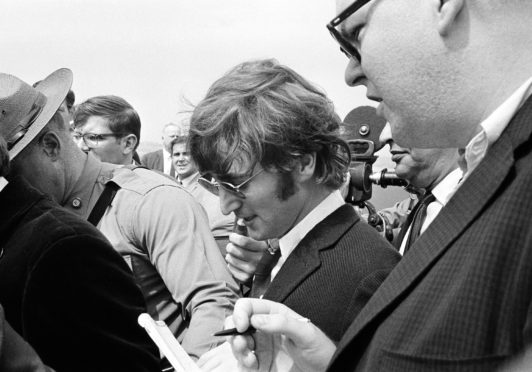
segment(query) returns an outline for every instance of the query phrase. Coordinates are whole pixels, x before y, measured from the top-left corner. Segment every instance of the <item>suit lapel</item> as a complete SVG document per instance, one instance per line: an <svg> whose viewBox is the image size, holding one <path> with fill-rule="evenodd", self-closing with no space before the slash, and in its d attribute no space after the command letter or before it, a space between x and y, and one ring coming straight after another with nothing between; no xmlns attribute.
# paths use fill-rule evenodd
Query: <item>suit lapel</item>
<svg viewBox="0 0 532 372"><path fill-rule="evenodd" d="M359 218L352 206L345 204L324 219L309 232L292 252L286 260L278 273L264 294L264 298L280 302L284 301L299 285L321 265L319 255L319 251L329 248L354 224L359 220Z"/></svg>
<svg viewBox="0 0 532 372"><path fill-rule="evenodd" d="M532 97L514 118L497 142L492 145L484 159L458 190L434 221L415 243L407 256L403 258L379 288L355 320L338 346L339 351L365 330L380 314L399 303L406 293L415 287L415 285L445 253L451 245L471 224L495 195L513 167L514 161L514 149L529 139L532 128L530 117L532 117Z"/></svg>

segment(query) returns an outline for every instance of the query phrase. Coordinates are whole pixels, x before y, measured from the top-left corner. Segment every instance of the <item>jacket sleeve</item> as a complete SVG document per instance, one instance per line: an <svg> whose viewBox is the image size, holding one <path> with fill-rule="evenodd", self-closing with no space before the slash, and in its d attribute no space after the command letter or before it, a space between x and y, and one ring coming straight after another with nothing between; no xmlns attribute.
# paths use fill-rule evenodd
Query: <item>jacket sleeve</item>
<svg viewBox="0 0 532 372"><path fill-rule="evenodd" d="M144 299L123 259L115 252L108 242L94 234L82 234L77 233L58 240L39 257L34 257L25 293L23 308L24 334L30 344L34 346L45 363L58 371L160 371L158 350L137 322L138 315L145 311Z"/></svg>

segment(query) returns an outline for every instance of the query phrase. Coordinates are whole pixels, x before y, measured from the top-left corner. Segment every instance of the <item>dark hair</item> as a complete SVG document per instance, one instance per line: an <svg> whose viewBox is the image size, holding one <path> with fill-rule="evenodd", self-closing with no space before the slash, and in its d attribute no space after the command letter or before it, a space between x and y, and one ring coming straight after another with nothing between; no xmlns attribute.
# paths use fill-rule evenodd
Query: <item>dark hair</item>
<svg viewBox="0 0 532 372"><path fill-rule="evenodd" d="M65 99L68 110L72 110L73 107L75 102L75 93L71 90L69 90L69 91L67 94Z"/></svg>
<svg viewBox="0 0 532 372"><path fill-rule="evenodd" d="M120 97L112 95L99 96L88 99L77 106L73 118L75 128L84 125L90 116L97 116L107 119L109 128L114 134L134 134L137 138L137 143L135 148L137 148L140 142L141 121L138 114L127 101Z"/></svg>
<svg viewBox="0 0 532 372"><path fill-rule="evenodd" d="M276 169L283 173L288 173L293 169L294 161L307 154L316 153L316 164L315 175L316 181L332 188L338 188L343 182L349 162L349 149L346 143L337 135L341 121L335 111L332 103L325 94L290 68L279 64L276 60L269 59L242 63L228 72L211 86L205 98L195 107L190 120L189 148L193 159L201 172L211 172L217 175L228 174L234 161L249 165L248 172L259 162L263 168Z"/></svg>
<svg viewBox="0 0 532 372"><path fill-rule="evenodd" d="M179 144L186 144L188 148L188 136L177 136L177 137L173 139L170 143L170 152L174 152L172 150L174 145Z"/></svg>

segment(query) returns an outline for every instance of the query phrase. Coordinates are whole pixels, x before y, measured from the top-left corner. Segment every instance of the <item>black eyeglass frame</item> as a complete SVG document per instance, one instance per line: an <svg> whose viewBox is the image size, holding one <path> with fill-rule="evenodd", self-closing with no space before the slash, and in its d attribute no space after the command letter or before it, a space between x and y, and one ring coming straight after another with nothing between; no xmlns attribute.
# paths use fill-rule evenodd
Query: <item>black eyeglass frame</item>
<svg viewBox="0 0 532 372"><path fill-rule="evenodd" d="M219 187L223 187L227 191L245 200L246 196L240 189L252 181L255 177L264 172L264 168L258 172L252 175L241 183L237 185L234 185L228 182L221 181L217 181L211 176L207 174L201 175L199 179L198 178L198 183L208 191L218 196L219 194Z"/></svg>
<svg viewBox="0 0 532 372"><path fill-rule="evenodd" d="M326 26L332 36L340 46L341 51L349 58L355 58L360 64L361 60L361 56L356 47L351 44L336 28L344 21L365 5L372 0L357 0L345 9L338 15L329 22Z"/></svg>

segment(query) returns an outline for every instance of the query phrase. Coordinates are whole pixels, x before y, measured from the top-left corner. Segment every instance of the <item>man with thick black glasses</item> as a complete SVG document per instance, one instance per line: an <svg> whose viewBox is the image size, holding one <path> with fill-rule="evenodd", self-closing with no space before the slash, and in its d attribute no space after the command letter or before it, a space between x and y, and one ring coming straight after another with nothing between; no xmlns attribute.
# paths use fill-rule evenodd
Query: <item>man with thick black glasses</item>
<svg viewBox="0 0 532 372"><path fill-rule="evenodd" d="M244 63L235 67L212 85L206 96L195 108L192 115L189 142L190 152L202 175L201 184L219 197L222 211L227 214L233 212L245 225L249 237L258 240L269 240L270 248L264 254L260 272L256 272L251 291L253 297L262 297L284 303L318 326L334 341L339 341L348 326L399 259L397 252L372 228L360 219L352 207L344 202L338 189L342 185L349 161L349 152L346 144L338 136L340 120L331 103L322 92L295 72L273 60L263 60ZM203 357L200 363L215 364Z"/></svg>
<svg viewBox="0 0 532 372"><path fill-rule="evenodd" d="M237 328L242 331L250 324L262 331L250 336L233 338L233 348L240 362L252 370L263 360L261 339L266 333L283 333L290 352L301 369L307 371L424 371L493 371L522 351L532 340L532 175L532 34L531 30L532 2L519 0L379 0L367 1L337 0L338 15L326 26L349 59L345 74L346 83L352 86L365 85L368 98L379 102L378 111L391 125L394 140L401 146L420 148L462 148L460 162L464 175L445 207L375 293L335 349L314 326L297 321L297 315L278 304L247 300L237 303L233 317Z"/></svg>

